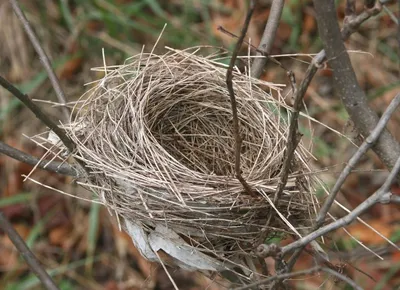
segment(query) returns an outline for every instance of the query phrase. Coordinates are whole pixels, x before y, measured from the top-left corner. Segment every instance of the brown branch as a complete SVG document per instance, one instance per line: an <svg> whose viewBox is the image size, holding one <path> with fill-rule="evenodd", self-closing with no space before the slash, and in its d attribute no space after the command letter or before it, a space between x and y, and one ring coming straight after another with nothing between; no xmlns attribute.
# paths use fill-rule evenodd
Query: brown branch
<svg viewBox="0 0 400 290"><path fill-rule="evenodd" d="M67 163L63 163L52 161L51 160L50 164L48 160L44 160L40 161L40 159L21 151L6 144L0 141L0 154L4 154L14 159L25 163L33 166L37 166L39 168L49 171L64 175L70 175L68 176L78 177L78 171Z"/></svg>
<svg viewBox="0 0 400 290"><path fill-rule="evenodd" d="M235 64L239 51L241 47L249 25L255 6L254 1L250 1L250 4L248 12L246 16L245 22L242 29L241 34L237 42L230 61L226 76L226 82L228 91L230 96L230 100L232 109L233 122L233 126L235 142L235 170L236 176L246 191L249 195L253 195L251 188L243 177L242 175L240 162L241 148L242 140L240 135L238 114L237 110L237 106L233 86L233 68Z"/></svg>
<svg viewBox="0 0 400 290"><path fill-rule="evenodd" d="M69 109L66 105L66 99L65 94L61 87L59 80L54 71L52 67L49 59L46 53L42 47L35 33L16 0L10 0L13 9L18 18L21 22L24 28L42 63L42 64L47 72L50 80L55 91L59 102L63 105L62 107L62 111L66 120L68 120L70 115Z"/></svg>
<svg viewBox="0 0 400 290"><path fill-rule="evenodd" d="M0 76L0 85L2 86L13 95L19 99L22 103L32 111L39 120L40 120L56 134L71 153L75 150L75 145L70 138L66 135L64 131L55 124L36 104L32 102L32 100L25 94L24 94L11 84L7 80Z"/></svg>
<svg viewBox="0 0 400 290"><path fill-rule="evenodd" d="M282 194L284 189L286 186L292 163L293 157L301 136L298 130L298 120L305 92L305 90L297 90L295 78L293 73L289 71L289 77L293 91L294 99L293 109L289 127L289 132L286 143L286 147L284 153L283 163L282 168L280 174L280 179L274 195L273 203L276 204ZM266 225L269 225L270 221L274 218L276 213L275 211L271 211L268 216L266 223ZM266 230L263 235L261 235L260 240L261 244L265 237L269 234ZM281 263L276 263L277 266Z"/></svg>
<svg viewBox="0 0 400 290"><path fill-rule="evenodd" d="M283 166L280 174L280 178L277 189L276 189L273 202L277 203L287 183L288 177L290 173L293 157L301 136L298 130L298 120L302 105L304 95L305 91L301 91L297 90L293 73L290 77L294 96L294 101L292 115L290 121L288 139L287 137L286 147L285 151L284 156Z"/></svg>
<svg viewBox="0 0 400 290"><path fill-rule="evenodd" d="M269 55L271 51L273 43L275 39L276 32L278 28L280 19L281 17L284 4L284 0L274 0L272 2L270 11L268 19L258 50L262 51L264 53L257 53L257 55ZM256 58L252 65L251 72L251 76L256 78L260 77L267 62L268 58Z"/></svg>
<svg viewBox="0 0 400 290"><path fill-rule="evenodd" d="M2 230L6 233L14 245L25 260L29 267L39 279L42 283L45 289L52 290L57 290L59 289L51 278L34 255L30 250L24 241L18 233L13 227L11 223L5 218L2 212L0 212L0 226Z"/></svg>

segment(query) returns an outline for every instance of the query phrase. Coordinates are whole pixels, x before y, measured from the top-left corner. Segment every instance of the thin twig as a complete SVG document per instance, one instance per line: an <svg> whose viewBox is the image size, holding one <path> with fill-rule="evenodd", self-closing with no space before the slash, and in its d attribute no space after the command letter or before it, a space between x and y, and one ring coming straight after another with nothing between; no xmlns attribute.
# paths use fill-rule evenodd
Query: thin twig
<svg viewBox="0 0 400 290"><path fill-rule="evenodd" d="M399 24L399 22L395 14L385 5L383 5L383 9L389 16L393 22L397 25Z"/></svg>
<svg viewBox="0 0 400 290"><path fill-rule="evenodd" d="M294 101L292 114L289 127L289 133L287 138L286 147L284 154L283 163L282 169L280 175L280 179L275 193L273 202L276 204L280 197L287 183L288 177L290 172L291 166L295 151L300 140L300 135L298 129L298 120L302 105L304 95L302 91L298 92L293 74L290 77L294 95Z"/></svg>
<svg viewBox="0 0 400 290"><path fill-rule="evenodd" d="M74 152L75 146L71 139L67 136L65 132L60 128L34 103L32 101L28 96L24 94L11 84L7 80L0 76L0 85L2 86L13 95L19 99L22 103L32 111L39 120L40 120L56 134L67 148L70 152Z"/></svg>
<svg viewBox="0 0 400 290"><path fill-rule="evenodd" d="M52 290L57 290L59 289L40 263L34 255L30 250L24 241L18 233L13 227L11 223L5 218L2 212L0 212L0 226L2 229L8 236L14 245L25 260L30 268L39 279L42 283L45 289Z"/></svg>
<svg viewBox="0 0 400 290"><path fill-rule="evenodd" d="M276 33L281 17L284 4L284 0L274 0L272 2L270 11L268 19L258 50L262 51L262 54L258 53L257 55L266 55L270 54L275 38ZM261 75L268 59L269 58L256 58L252 64L251 75L252 77L259 78Z"/></svg>
<svg viewBox="0 0 400 290"><path fill-rule="evenodd" d="M233 124L234 135L235 141L235 171L237 179L240 181L246 191L249 195L253 195L251 188L243 177L242 175L240 162L241 148L241 144L242 142L240 134L239 126L239 122L237 110L237 106L233 86L233 68L235 64L237 57L245 36L253 13L255 4L254 1L250 1L249 9L242 29L241 34L237 42L231 58L228 70L227 69L226 80L227 88L229 92L232 110Z"/></svg>
<svg viewBox="0 0 400 290"><path fill-rule="evenodd" d="M252 56L252 58L256 58L255 59L264 57L273 62L286 71L289 71L283 64L274 58L264 52L249 42L250 41L243 40L243 43L247 45L253 50L257 53L258 53L257 57ZM239 36L229 31L222 26L218 26L217 30L218 30L227 35L233 38L239 39Z"/></svg>
<svg viewBox="0 0 400 290"><path fill-rule="evenodd" d="M291 81L294 92L294 107L298 107L297 114L296 113L296 108L293 113L290 125L288 139L286 147L284 160L285 168L282 169L281 178L278 187L275 192L274 198L274 202L276 202L282 193L285 186L287 182L287 170L290 169L290 161L293 155L294 154L289 152L296 149L297 145L295 146L290 145L299 141L298 134L290 133L294 130L296 131L297 122L298 116L302 101L308 88L308 87L312 80L315 73L318 69L318 66L313 63L320 59L316 56L312 61L307 70L305 77L298 88L296 89L294 84ZM273 217L275 212L271 212L267 220L266 224L268 225ZM262 242L267 234L266 232L265 234L261 236L260 242Z"/></svg>
<svg viewBox="0 0 400 290"><path fill-rule="evenodd" d="M400 103L400 94L398 94L391 102L385 111L377 125L371 133L365 140L362 145L358 148L357 152L353 155L346 166L341 173L337 180L328 197L325 201L319 212L318 216L316 220L316 226L319 228L324 223L326 216L335 200L338 193L341 187L352 170L365 153L376 143L382 131L385 129L386 125L394 111L396 110Z"/></svg>
<svg viewBox="0 0 400 290"><path fill-rule="evenodd" d="M63 163L54 161L50 162L50 164L48 160L41 160L31 155L21 151L6 144L0 141L0 154L4 154L14 159L25 163L34 166L36 166L42 169L64 175L66 175L77 177L79 172L67 163L63 162Z"/></svg>
<svg viewBox="0 0 400 290"><path fill-rule="evenodd" d="M29 22L20 7L17 0L9 0L12 6L15 13L22 24L24 29L25 30L41 61L44 67L48 74L49 78L56 93L59 102L63 105L62 109L63 115L64 113L65 120L68 120L70 115L69 109L66 105L66 99L65 94L61 87L59 80L54 71L52 67L49 59L47 55L41 45L39 40Z"/></svg>
<svg viewBox="0 0 400 290"><path fill-rule="evenodd" d="M293 278L298 276L311 275L321 271L325 272L347 283L355 289L362 290L362 288L358 285L351 279L340 273L332 269L325 267L318 266L305 270L304 270L291 273L281 274L276 275L266 278L245 286L234 289L237 290L242 290L255 289L254 287L265 285L271 282Z"/></svg>
<svg viewBox="0 0 400 290"><path fill-rule="evenodd" d="M393 168L385 182L376 192L345 216L331 223L288 245L281 248L281 254L284 255L298 248L302 247L306 245L312 241L332 231L337 229L348 225L354 221L363 213L367 210L374 205L378 203L383 199L386 200L385 195L390 196L390 187L396 178L399 172L400 168L400 156L396 162Z"/></svg>
<svg viewBox="0 0 400 290"><path fill-rule="evenodd" d="M282 168L280 174L280 179L274 195L273 203L276 204L282 194L285 187L287 183L288 177L290 173L292 162L294 156L295 150L300 141L300 135L298 129L298 120L305 92L305 90L301 91L297 89L295 78L292 72L290 72L289 77L293 91L294 99L293 109L289 127L289 132L286 143L286 147L284 152L283 163ZM276 212L271 210L267 219L266 224L268 226L270 222L275 216ZM260 241L264 240L268 233L266 230L265 233L261 236Z"/></svg>

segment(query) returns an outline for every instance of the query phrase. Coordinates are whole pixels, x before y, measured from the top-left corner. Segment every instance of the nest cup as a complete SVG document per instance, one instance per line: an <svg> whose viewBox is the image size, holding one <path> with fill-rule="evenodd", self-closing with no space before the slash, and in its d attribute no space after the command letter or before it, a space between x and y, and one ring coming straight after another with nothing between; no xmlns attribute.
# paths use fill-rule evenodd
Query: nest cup
<svg viewBox="0 0 400 290"><path fill-rule="evenodd" d="M169 254L173 264L192 270L213 270L230 269L234 266L249 270L245 262L246 257L254 257L254 247L266 238L281 237L309 227L314 213L314 197L312 193L306 150L300 145L297 149L286 188L274 209L272 200L280 178L288 129L290 110L281 99L279 86L251 78L235 68L233 86L236 97L242 142L241 153L241 165L242 175L254 191L252 195L247 194L235 175L235 143L231 105L226 83L226 67L222 61L228 57L223 50L207 48L192 48L183 51L170 49L163 55L141 53L127 60L124 65L104 68L107 74L76 104L70 126L65 126L70 136L77 145L76 157L85 161L90 172L86 177L85 183L95 191L111 213L117 216L143 255L149 260L160 260L160 251ZM180 254L175 253L176 247L191 249L192 258L205 259L207 266L199 265ZM164 244L156 245L154 235L164 238ZM278 212L268 225L267 220L272 210ZM276 97L270 96L274 90Z"/></svg>

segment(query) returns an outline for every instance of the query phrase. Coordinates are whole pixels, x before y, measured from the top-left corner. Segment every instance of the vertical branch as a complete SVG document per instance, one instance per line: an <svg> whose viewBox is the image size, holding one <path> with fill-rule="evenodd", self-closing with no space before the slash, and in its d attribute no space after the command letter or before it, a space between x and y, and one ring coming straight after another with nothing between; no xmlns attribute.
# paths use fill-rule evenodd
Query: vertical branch
<svg viewBox="0 0 400 290"><path fill-rule="evenodd" d="M381 10L381 5L378 3L370 9L366 9L358 15L349 13L352 9L348 9L346 21L345 20L344 25L341 31L341 36L342 40L346 40L359 28L361 24L367 20L372 16L377 15ZM304 90L304 94L307 89L311 81L315 74L322 65L326 58L326 54L325 50L321 50L313 59L307 70L306 75L301 84L299 89L300 91ZM291 257L287 264L286 270L291 271L293 267L300 255L304 247L299 247ZM310 232L312 232L316 230L320 227L317 223ZM351 7L353 5L347 4Z"/></svg>
<svg viewBox="0 0 400 290"><path fill-rule="evenodd" d="M291 73L289 77L291 81L294 98L293 110L290 122L289 128L289 132L287 140L286 145L280 179L278 186L275 193L273 202L276 203L281 195L286 185L295 151L300 140L300 134L298 130L298 120L303 100L305 94L305 90L297 90L294 75Z"/></svg>
<svg viewBox="0 0 400 290"><path fill-rule="evenodd" d="M24 241L18 233L13 227L11 223L7 220L0 211L0 226L2 230L6 233L14 245L25 260L28 265L42 283L45 288L49 290L57 290L59 289L51 278L34 255L30 250Z"/></svg>
<svg viewBox="0 0 400 290"><path fill-rule="evenodd" d="M284 0L273 0L271 6L270 13L268 19L258 50L263 53L258 52L257 54L258 56L262 55L267 56L271 51L273 43L275 39L276 32L278 28L280 19L281 17L284 4ZM251 76L257 78L261 76L263 69L267 62L268 58L267 57L263 58L255 58L252 67L251 72Z"/></svg>
<svg viewBox="0 0 400 290"><path fill-rule="evenodd" d="M364 92L359 85L348 54L342 40L342 36L340 31L336 14L336 10L334 2L327 0L314 0L314 5L316 12L319 33L325 49L329 64L333 71L334 81L335 87L349 115L359 132L364 136L368 136L371 131L375 128L379 120L377 114L368 106L368 102ZM400 153L400 145L387 130L384 130L374 148L374 150L381 160L390 168L394 166Z"/></svg>
<svg viewBox="0 0 400 290"><path fill-rule="evenodd" d="M67 119L68 121L70 113L68 107L64 105L66 105L66 99L65 94L60 85L59 80L54 71L52 67L49 59L47 55L41 45L36 35L29 22L25 16L18 3L17 0L10 0L13 9L18 18L21 22L31 42L40 58L41 62L48 74L49 78L56 93L59 102L63 105L62 110L63 113L66 121Z"/></svg>
<svg viewBox="0 0 400 290"><path fill-rule="evenodd" d="M230 100L232 109L233 122L233 126L235 142L235 172L237 178L243 186L246 191L249 195L253 195L251 188L245 180L242 175L240 161L241 150L241 146L242 140L240 135L238 114L237 111L237 107L233 85L233 68L235 64L238 54L248 29L249 24L253 13L255 4L253 0L251 0L248 12L242 30L233 52L227 72L226 77L226 82L228 91L230 96Z"/></svg>

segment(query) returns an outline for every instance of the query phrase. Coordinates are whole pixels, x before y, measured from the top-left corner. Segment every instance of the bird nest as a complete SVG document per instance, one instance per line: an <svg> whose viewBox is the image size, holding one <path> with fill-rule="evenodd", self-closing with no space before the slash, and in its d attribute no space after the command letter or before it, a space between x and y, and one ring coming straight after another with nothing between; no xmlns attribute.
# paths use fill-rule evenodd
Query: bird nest
<svg viewBox="0 0 400 290"><path fill-rule="evenodd" d="M226 53L222 50L206 48L193 48L181 51L168 48L165 54L142 53L128 59L124 65L104 68L105 76L79 101L74 109L72 122L64 128L77 146L74 155L85 162L90 173L85 176L85 184L97 193L110 212L116 215L143 255L148 259L164 261L161 252L169 255L173 263L187 269L220 271L239 267L248 269L244 261L246 257L254 257L254 247L266 238L281 237L309 227L314 214L314 197L311 189L306 150L300 145L296 150L287 184L282 195L276 203L272 202L280 178L288 132L288 120L291 111L282 100L279 86L252 78L235 68L233 82L242 142L240 158L242 175L252 189L251 195L243 189L235 174L235 144L231 103L226 84ZM275 216L268 224L267 219L272 212ZM156 243L157 237L164 241ZM185 246L191 254L185 253Z"/></svg>

